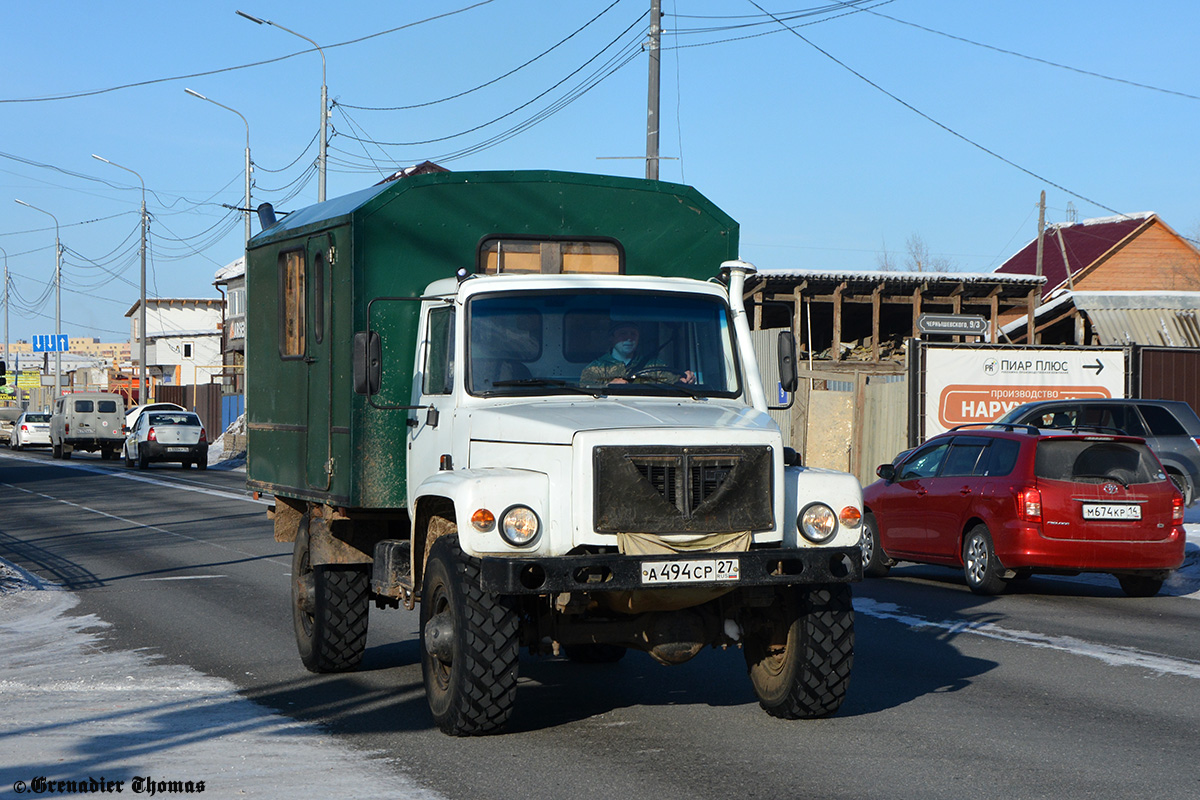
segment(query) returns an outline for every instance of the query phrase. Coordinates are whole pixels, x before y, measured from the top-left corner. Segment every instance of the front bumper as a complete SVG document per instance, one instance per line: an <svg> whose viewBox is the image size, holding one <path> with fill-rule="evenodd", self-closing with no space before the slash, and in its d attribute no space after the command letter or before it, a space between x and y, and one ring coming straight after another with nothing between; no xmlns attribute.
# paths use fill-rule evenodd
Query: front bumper
<svg viewBox="0 0 1200 800"><path fill-rule="evenodd" d="M803 585L856 582L862 579L861 547L854 546L834 548L767 549L733 553L712 553L702 552L673 555L649 555L591 554L535 558L485 556L481 560L481 588L490 593L508 595L531 595L577 591L601 592L658 589L666 590L702 586L728 586L732 588L783 585ZM725 559L737 557L739 564L740 579L726 582L646 584L642 579L642 565L646 562L692 561L702 559Z"/></svg>

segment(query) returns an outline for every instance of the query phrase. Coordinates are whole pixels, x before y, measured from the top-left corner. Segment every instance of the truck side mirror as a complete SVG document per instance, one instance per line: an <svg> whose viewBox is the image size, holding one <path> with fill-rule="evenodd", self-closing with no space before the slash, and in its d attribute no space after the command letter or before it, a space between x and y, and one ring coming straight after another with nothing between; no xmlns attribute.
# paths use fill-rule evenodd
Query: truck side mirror
<svg viewBox="0 0 1200 800"><path fill-rule="evenodd" d="M355 332L353 352L353 373L354 391L358 394L372 395L378 393L381 380L381 341L378 333L374 331Z"/></svg>
<svg viewBox="0 0 1200 800"><path fill-rule="evenodd" d="M790 394L796 390L798 382L798 376L796 364L796 344L794 335L790 331L784 330L778 334L778 365L779 379L782 389Z"/></svg>

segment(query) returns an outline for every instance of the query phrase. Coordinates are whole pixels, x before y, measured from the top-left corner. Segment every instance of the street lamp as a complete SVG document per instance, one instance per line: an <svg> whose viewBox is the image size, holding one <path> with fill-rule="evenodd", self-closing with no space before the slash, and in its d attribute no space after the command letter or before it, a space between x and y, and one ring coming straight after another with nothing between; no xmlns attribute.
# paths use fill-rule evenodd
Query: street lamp
<svg viewBox="0 0 1200 800"><path fill-rule="evenodd" d="M318 201L323 202L326 198L326 172L327 124L328 110L326 76L326 61L323 51L315 41L303 35L272 21L255 17L237 9L236 14L257 24L271 25L301 38L313 45L322 57L321 115L318 162Z"/></svg>
<svg viewBox="0 0 1200 800"><path fill-rule="evenodd" d="M148 217L146 210L144 179L135 171L93 153L93 158L134 174L141 184L142 191L141 214L141 242L140 255L141 265L139 329L139 361L138 404L149 403L148 394L146 343L147 336L146 325L146 254Z"/></svg>
<svg viewBox="0 0 1200 800"><path fill-rule="evenodd" d="M241 118L246 128L245 169L245 193L244 210L245 238L247 243L251 237L251 173L250 134L248 122L242 114L234 109L224 105L189 88L185 88L185 92L190 95L209 102L236 114Z"/></svg>
<svg viewBox="0 0 1200 800"><path fill-rule="evenodd" d="M61 349L59 345L59 339L61 335L61 260L62 250L60 242L60 234L59 222L54 214L16 198L15 202L50 216L54 220L56 233L55 247L56 251L55 281L55 372L54 395L56 399L61 395Z"/></svg>

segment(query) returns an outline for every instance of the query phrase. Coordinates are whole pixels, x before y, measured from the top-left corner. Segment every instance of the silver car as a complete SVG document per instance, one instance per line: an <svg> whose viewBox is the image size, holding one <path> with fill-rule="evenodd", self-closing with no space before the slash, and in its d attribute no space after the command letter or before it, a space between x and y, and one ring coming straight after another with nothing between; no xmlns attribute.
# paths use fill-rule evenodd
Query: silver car
<svg viewBox="0 0 1200 800"><path fill-rule="evenodd" d="M205 430L198 416L193 411L151 410L141 413L133 428L128 431L122 450L125 465L130 468L136 463L140 469L145 469L152 462L179 462L184 469L193 464L200 469L206 469L208 464L208 442Z"/></svg>
<svg viewBox="0 0 1200 800"><path fill-rule="evenodd" d="M51 447L50 430L50 413L26 411L15 422L9 440L10 449L21 451L28 447L40 446L45 447Z"/></svg>

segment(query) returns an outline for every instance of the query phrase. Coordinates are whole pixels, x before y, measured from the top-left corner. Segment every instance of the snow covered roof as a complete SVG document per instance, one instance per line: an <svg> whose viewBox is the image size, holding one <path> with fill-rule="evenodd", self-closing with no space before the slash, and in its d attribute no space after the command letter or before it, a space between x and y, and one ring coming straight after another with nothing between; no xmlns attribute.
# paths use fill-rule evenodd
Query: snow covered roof
<svg viewBox="0 0 1200 800"><path fill-rule="evenodd" d="M999 275L995 273L883 271L800 269L794 270L779 268L762 268L756 273L763 278L777 277L841 281L928 283L934 282L961 283L988 283L1027 284L1033 286L1046 280L1033 275L1015 275L1009 274Z"/></svg>
<svg viewBox="0 0 1200 800"><path fill-rule="evenodd" d="M214 276L213 284L219 284L226 283L230 280L243 276L245 273L245 257L244 254L233 261L217 270Z"/></svg>

